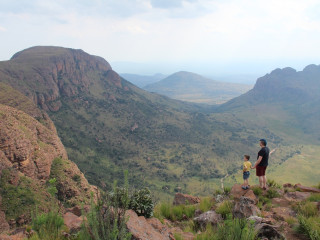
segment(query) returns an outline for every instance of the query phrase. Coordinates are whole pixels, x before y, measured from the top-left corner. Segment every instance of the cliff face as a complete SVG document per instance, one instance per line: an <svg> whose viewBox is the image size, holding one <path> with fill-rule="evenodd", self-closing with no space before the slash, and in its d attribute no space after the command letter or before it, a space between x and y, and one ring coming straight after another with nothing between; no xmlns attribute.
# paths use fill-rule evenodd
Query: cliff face
<svg viewBox="0 0 320 240"><path fill-rule="evenodd" d="M36 105L47 111L58 111L62 105L60 99L64 96L70 97L78 95L81 92L88 92L90 85L94 84L91 77L101 74L109 76L110 82L116 86L121 87L121 79L111 68L109 64L102 58L90 55L80 50L70 49L55 47L33 47L17 53L8 62L2 62L0 69L0 75L1 81L6 83L17 89L33 100Z"/></svg>

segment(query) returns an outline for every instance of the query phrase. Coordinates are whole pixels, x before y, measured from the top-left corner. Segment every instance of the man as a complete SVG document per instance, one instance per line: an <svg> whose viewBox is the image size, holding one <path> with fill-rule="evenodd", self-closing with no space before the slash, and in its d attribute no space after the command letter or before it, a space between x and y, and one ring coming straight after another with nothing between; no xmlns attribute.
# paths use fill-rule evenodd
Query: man
<svg viewBox="0 0 320 240"><path fill-rule="evenodd" d="M267 187L266 182L266 174L265 176L266 169L268 165L269 153L269 149L267 146L267 141L264 139L260 139L260 146L261 148L259 152L258 153L257 160L255 164L252 168L256 168L256 176L260 177L259 178L260 187L264 190L266 190Z"/></svg>

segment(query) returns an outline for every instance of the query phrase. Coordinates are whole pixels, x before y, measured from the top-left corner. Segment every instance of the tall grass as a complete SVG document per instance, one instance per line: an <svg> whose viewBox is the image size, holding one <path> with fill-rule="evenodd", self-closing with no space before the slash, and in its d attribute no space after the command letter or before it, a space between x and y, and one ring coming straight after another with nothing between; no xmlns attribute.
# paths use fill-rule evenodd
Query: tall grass
<svg viewBox="0 0 320 240"><path fill-rule="evenodd" d="M199 209L203 212L209 211L214 204L214 202L213 198L209 197L203 197L205 198L201 198L199 206Z"/></svg>
<svg viewBox="0 0 320 240"><path fill-rule="evenodd" d="M64 221L57 211L52 211L52 212L40 214L41 215L35 216L32 220L32 227L35 232L36 230L37 236L34 236L34 238L38 237L39 239L46 240L57 240L62 238L61 231L62 233L62 228L64 225Z"/></svg>
<svg viewBox="0 0 320 240"><path fill-rule="evenodd" d="M219 225L217 231L217 238L215 239L228 240L233 240L237 239L238 240L255 240L257 234L255 230L254 231L254 226L245 219L239 219L235 218L237 219L229 220L225 221L224 224Z"/></svg>
<svg viewBox="0 0 320 240"><path fill-rule="evenodd" d="M227 200L223 202L222 202L215 211L217 212L215 213L221 214L224 219L226 219L228 215L232 213L232 211L233 205L231 201Z"/></svg>
<svg viewBox="0 0 320 240"><path fill-rule="evenodd" d="M179 221L184 220L184 218L190 219L190 218L194 217L195 209L196 211L196 206L194 205L176 205L176 206L169 203L164 202L157 205L154 211L154 216L161 220L165 218L166 219L168 219L172 221Z"/></svg>
<svg viewBox="0 0 320 240"><path fill-rule="evenodd" d="M320 238L320 217L312 217L308 218L302 215L299 215L298 218L299 226L297 230L301 233L305 234L306 235L312 240L319 240Z"/></svg>

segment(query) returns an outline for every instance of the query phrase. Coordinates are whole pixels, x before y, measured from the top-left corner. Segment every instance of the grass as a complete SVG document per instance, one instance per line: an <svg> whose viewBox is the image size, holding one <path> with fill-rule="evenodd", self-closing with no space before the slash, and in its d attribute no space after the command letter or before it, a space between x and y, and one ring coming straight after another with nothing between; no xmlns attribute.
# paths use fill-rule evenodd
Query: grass
<svg viewBox="0 0 320 240"><path fill-rule="evenodd" d="M311 202L305 201L307 202L303 202L299 204L298 209L299 214L301 214L303 216L308 218L309 217L313 217L318 215L318 210L316 205Z"/></svg>
<svg viewBox="0 0 320 240"><path fill-rule="evenodd" d="M300 215L299 214L298 219L299 225L297 229L297 231L304 234L308 236L309 239L314 240L319 240L320 238L320 217L310 217L308 218L304 216Z"/></svg>
<svg viewBox="0 0 320 240"><path fill-rule="evenodd" d="M277 191L276 189L272 188L271 188L267 190L266 197L270 199L279 197L280 195Z"/></svg>
<svg viewBox="0 0 320 240"><path fill-rule="evenodd" d="M319 202L320 200L320 193L315 193L311 194L311 195L307 200L311 202Z"/></svg>
<svg viewBox="0 0 320 240"><path fill-rule="evenodd" d="M223 202L222 202L215 211L217 212L215 213L221 214L224 219L226 219L228 215L232 213L232 211L233 205L231 201L227 200Z"/></svg>
<svg viewBox="0 0 320 240"><path fill-rule="evenodd" d="M201 197L200 203L198 207L202 212L205 212L210 210L214 204L214 202L213 198L209 197L203 197L202 199Z"/></svg>
<svg viewBox="0 0 320 240"><path fill-rule="evenodd" d="M298 222L296 218L294 217L288 216L290 217L285 218L285 222L286 222L292 227L293 226Z"/></svg>
<svg viewBox="0 0 320 240"><path fill-rule="evenodd" d="M183 218L185 218L189 219L194 217L195 209L196 211L196 206L194 205L176 205L176 206L169 203L164 202L157 205L154 210L154 216L159 219L161 220L166 219L173 221L177 221L186 220Z"/></svg>
<svg viewBox="0 0 320 240"><path fill-rule="evenodd" d="M263 191L259 186L255 186L251 188L256 196L258 196L258 197L262 195Z"/></svg>

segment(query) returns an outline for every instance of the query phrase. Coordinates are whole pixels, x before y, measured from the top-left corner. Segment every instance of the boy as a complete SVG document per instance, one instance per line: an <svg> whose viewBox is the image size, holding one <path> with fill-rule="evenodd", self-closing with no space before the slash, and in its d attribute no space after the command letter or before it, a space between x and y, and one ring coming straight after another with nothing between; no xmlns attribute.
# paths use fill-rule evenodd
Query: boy
<svg viewBox="0 0 320 240"><path fill-rule="evenodd" d="M244 184L242 185L242 189L246 190L249 189L249 184L248 179L250 175L250 169L252 165L250 161L249 162L250 156L248 155L244 155L243 173Z"/></svg>

